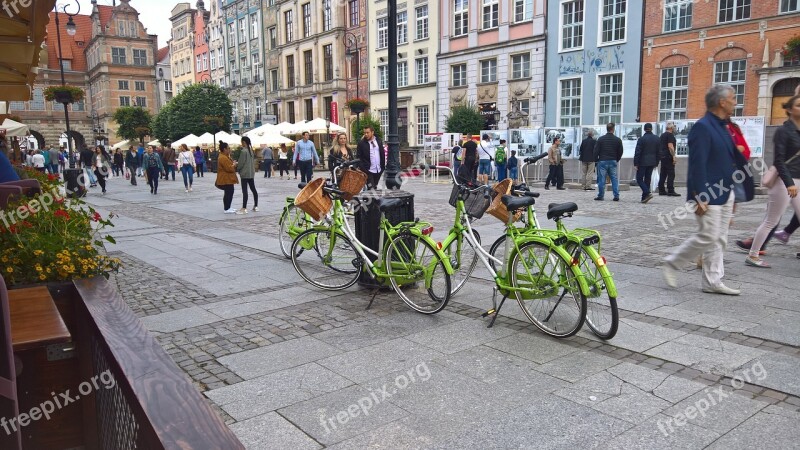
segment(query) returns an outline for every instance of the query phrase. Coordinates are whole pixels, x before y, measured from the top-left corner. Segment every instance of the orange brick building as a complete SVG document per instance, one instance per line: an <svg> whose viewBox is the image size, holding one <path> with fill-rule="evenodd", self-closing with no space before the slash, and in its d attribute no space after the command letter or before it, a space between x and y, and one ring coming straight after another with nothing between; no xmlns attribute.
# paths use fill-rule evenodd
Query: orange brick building
<svg viewBox="0 0 800 450"><path fill-rule="evenodd" d="M704 94L713 83L728 83L736 90L738 103L736 116L765 116L767 124L780 124L786 119L780 105L800 83L800 58L784 58L781 52L785 43L793 36L800 34L800 3L781 0L718 0L710 1L682 0L646 0L644 23L640 112L641 122L696 119L705 113Z"/></svg>

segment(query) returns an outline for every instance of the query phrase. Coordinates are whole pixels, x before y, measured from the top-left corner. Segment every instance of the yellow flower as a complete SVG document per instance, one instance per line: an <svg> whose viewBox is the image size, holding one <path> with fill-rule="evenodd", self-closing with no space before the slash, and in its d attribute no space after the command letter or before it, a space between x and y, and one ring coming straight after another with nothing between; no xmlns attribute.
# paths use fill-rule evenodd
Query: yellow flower
<svg viewBox="0 0 800 450"><path fill-rule="evenodd" d="M44 280L47 278L44 274L41 274L39 277L39 279L43 281Z"/></svg>
<svg viewBox="0 0 800 450"><path fill-rule="evenodd" d="M44 252L41 250L35 250L34 253L34 255L39 256L43 254Z"/></svg>
<svg viewBox="0 0 800 450"><path fill-rule="evenodd" d="M9 267L5 270L9 273L13 273L13 268L11 267Z"/></svg>

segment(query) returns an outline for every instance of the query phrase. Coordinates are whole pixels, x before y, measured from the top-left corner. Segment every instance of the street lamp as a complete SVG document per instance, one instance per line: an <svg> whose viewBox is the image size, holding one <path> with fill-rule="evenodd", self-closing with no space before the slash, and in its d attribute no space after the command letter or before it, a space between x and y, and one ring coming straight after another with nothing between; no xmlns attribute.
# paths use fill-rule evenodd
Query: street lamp
<svg viewBox="0 0 800 450"><path fill-rule="evenodd" d="M67 191L77 195L81 195L81 188L78 182L78 177L79 171L75 167L75 157L72 144L72 140L67 103L64 103L64 110L69 160L69 168L64 171L64 179ZM76 0L77 10L74 14L66 11L68 5L64 4L55 6L55 19L58 49L59 55L60 77L62 86L66 86L64 71L62 45L61 40L59 14L59 9L69 17L66 26L67 35L74 36L77 30L73 17L80 13L80 3Z"/></svg>
<svg viewBox="0 0 800 450"><path fill-rule="evenodd" d="M400 169L399 158L398 125L398 112L397 91L398 87L397 72L398 57L397 48L397 0L387 0L388 14L388 111L389 109L387 142L388 146L388 159L385 170L386 174L385 184L388 189L400 189L402 182L399 176Z"/></svg>
<svg viewBox="0 0 800 450"><path fill-rule="evenodd" d="M104 138L105 131L100 123L99 117L96 111L93 110L91 115L93 123L93 132L95 136L95 145L105 145L105 136Z"/></svg>
<svg viewBox="0 0 800 450"><path fill-rule="evenodd" d="M329 116L327 119L326 117L326 122L327 140L329 144L331 140L330 133L330 127L331 123L330 118Z"/></svg>
<svg viewBox="0 0 800 450"><path fill-rule="evenodd" d="M346 53L346 58L351 61L355 58L356 64L355 76L356 78L356 98L360 98L360 50L358 46L358 38L353 32L346 32L345 34L347 54ZM360 111L356 111L357 119L357 123L360 123Z"/></svg>
<svg viewBox="0 0 800 450"><path fill-rule="evenodd" d="M495 130L499 130L499 125L501 118L501 114L499 110L495 110L493 114L494 124L494 128Z"/></svg>

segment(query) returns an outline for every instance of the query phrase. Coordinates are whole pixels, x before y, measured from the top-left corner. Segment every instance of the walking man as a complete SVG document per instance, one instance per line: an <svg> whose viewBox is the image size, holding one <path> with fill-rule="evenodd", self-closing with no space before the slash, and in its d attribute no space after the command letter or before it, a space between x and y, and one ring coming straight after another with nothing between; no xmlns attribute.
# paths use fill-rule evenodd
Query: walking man
<svg viewBox="0 0 800 450"><path fill-rule="evenodd" d="M675 129L674 123L667 123L666 131L660 137L661 148L660 157L660 173L658 189L659 189L659 195L676 196L681 196L674 189L676 158L676 140L674 135Z"/></svg>
<svg viewBox="0 0 800 450"><path fill-rule="evenodd" d="M595 160L594 153L594 149L596 142L594 138L594 130L589 129L587 133L587 137L581 142L579 150L580 152L579 160L581 161L582 173L582 186L584 191L592 190L590 177L594 170Z"/></svg>
<svg viewBox="0 0 800 450"><path fill-rule="evenodd" d="M54 148L56 147L50 146L49 151L48 149L51 169L50 168L51 173L55 174L59 174L59 151Z"/></svg>
<svg viewBox="0 0 800 450"><path fill-rule="evenodd" d="M130 146L125 156L125 164L127 169L130 174L130 184L136 186L137 184L136 178L137 174L138 162L138 157L132 146Z"/></svg>
<svg viewBox="0 0 800 450"><path fill-rule="evenodd" d="M661 140L652 133L652 124L647 122L644 126L644 135L638 139L635 151L634 162L634 167L636 171L636 179L637 183L642 190L642 194L641 203L647 203L652 199L651 186L652 176L653 170L658 166L658 156L661 146Z"/></svg>
<svg viewBox="0 0 800 450"><path fill-rule="evenodd" d="M163 162L165 166L164 180L168 180L170 172L172 175L172 181L175 181L177 155L175 149L170 146L166 148L162 151L163 158Z"/></svg>
<svg viewBox="0 0 800 450"><path fill-rule="evenodd" d="M146 178L152 194L157 195L158 185L160 176L166 173L160 156L154 151L154 147L147 147L147 153L143 155L143 164Z"/></svg>
<svg viewBox="0 0 800 450"><path fill-rule="evenodd" d="M607 133L599 138L595 145L595 160L597 163L597 175L598 195L595 200L600 201L604 201L605 186L606 176L610 177L614 196L613 201L619 201L618 163L622 157L623 153L623 145L621 139L614 135L615 125L613 122L607 124Z"/></svg>
<svg viewBox="0 0 800 450"><path fill-rule="evenodd" d="M86 179L88 179L91 187L96 187L97 181L93 172L93 163L94 153L90 150L84 146L80 153L80 161L83 167Z"/></svg>
<svg viewBox="0 0 800 450"><path fill-rule="evenodd" d="M374 130L370 125L363 128L364 135L357 145L357 154L359 161L359 166L361 171L367 174L367 189L377 189L378 184L385 167L385 154L383 150L383 142L375 135Z"/></svg>
<svg viewBox="0 0 800 450"><path fill-rule="evenodd" d="M313 169L319 162L319 157L313 141L309 141L309 132L307 131L302 134L302 139L296 143L295 147L294 160L295 165L300 169L302 182L310 182L313 176Z"/></svg>
<svg viewBox="0 0 800 450"><path fill-rule="evenodd" d="M737 103L734 90L731 86L718 84L711 87L705 97L707 113L693 125L688 137L687 201L696 203L695 212L699 227L698 231L681 245L678 249L666 258L663 273L666 283L674 289L678 286L678 269L687 263L692 262L702 255L702 292L730 295L740 295L740 290L727 287L722 281L724 274L724 256L735 197L733 190L735 172L745 164L743 156L738 152L726 126L727 119L732 115Z"/></svg>

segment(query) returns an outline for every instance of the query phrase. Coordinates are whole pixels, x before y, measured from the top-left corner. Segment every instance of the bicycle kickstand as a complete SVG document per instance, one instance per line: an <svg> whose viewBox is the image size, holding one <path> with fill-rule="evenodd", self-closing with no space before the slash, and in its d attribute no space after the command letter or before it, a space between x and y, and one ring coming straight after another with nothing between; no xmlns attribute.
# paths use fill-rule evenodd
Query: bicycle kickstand
<svg viewBox="0 0 800 450"><path fill-rule="evenodd" d="M492 319L487 327L488 328L492 327L507 297L505 294L502 298L499 305L497 305L496 300L497 291L496 286L493 290L492 303L493 301L493 308L483 313L480 317L484 318L490 315L493 315Z"/></svg>
<svg viewBox="0 0 800 450"><path fill-rule="evenodd" d="M375 299L375 298L379 292L379 289L374 289L372 293L372 296L370 301L365 310L369 310Z"/></svg>

